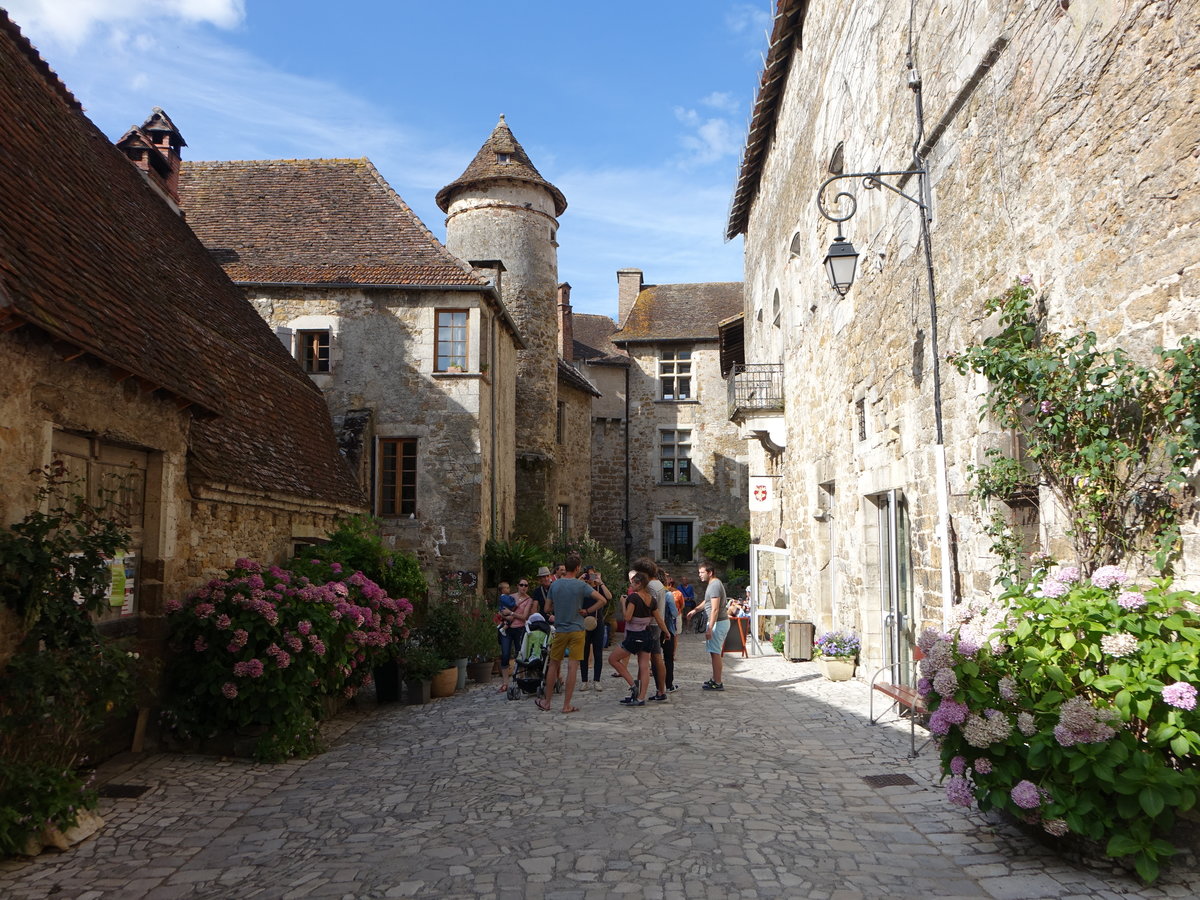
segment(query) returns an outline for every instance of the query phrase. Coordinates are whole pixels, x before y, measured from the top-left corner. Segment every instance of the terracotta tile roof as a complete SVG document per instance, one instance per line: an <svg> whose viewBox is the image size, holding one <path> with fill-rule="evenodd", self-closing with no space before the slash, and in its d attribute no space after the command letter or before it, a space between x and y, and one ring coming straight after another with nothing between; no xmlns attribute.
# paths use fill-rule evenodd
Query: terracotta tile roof
<svg viewBox="0 0 1200 900"><path fill-rule="evenodd" d="M803 22L810 0L776 0L776 12L764 67L744 149L725 234L727 241L745 232L752 205L757 195L764 161L774 135L775 118L782 96L794 51L799 47Z"/></svg>
<svg viewBox="0 0 1200 900"><path fill-rule="evenodd" d="M638 295L622 329L612 334L612 340L617 346L630 341L651 342L670 340L716 340L718 336L718 323L743 309L743 284L739 282L727 283L647 285Z"/></svg>
<svg viewBox="0 0 1200 900"><path fill-rule="evenodd" d="M555 202L556 216L561 216L567 207L567 201L561 191L542 177L510 130L502 114L500 120L473 160L459 178L442 188L436 195L436 202L444 212L448 212L452 195L460 189L476 185L491 180L518 180L543 186L553 197Z"/></svg>
<svg viewBox="0 0 1200 900"><path fill-rule="evenodd" d="M577 313L573 315L574 359L594 364L599 363L603 364L608 363L625 365L629 363L628 356L611 342L611 337L618 330L616 324L609 316Z"/></svg>
<svg viewBox="0 0 1200 900"><path fill-rule="evenodd" d="M448 252L366 158L183 163L179 194L189 223L234 281L260 283L388 285L483 287L487 282L467 264Z"/></svg>
<svg viewBox="0 0 1200 900"><path fill-rule="evenodd" d="M278 491L338 503L361 504L362 496L338 452L322 396L190 230L115 146L95 127L6 14L0 11L0 199L0 315L17 320L139 379L143 386L168 392L209 412L192 423L188 473L204 482Z"/></svg>
<svg viewBox="0 0 1200 900"><path fill-rule="evenodd" d="M564 384L596 397L602 397L601 392L590 383L587 378L570 364L561 358L558 358L558 380L560 384Z"/></svg>

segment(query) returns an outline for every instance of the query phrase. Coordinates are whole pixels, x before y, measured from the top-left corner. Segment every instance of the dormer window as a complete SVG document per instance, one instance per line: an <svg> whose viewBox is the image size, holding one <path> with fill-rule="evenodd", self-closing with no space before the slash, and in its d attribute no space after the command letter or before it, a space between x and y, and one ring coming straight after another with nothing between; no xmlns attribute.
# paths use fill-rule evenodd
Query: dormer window
<svg viewBox="0 0 1200 900"><path fill-rule="evenodd" d="M510 153L498 152L496 156L497 163L501 165L507 165L510 161Z"/></svg>

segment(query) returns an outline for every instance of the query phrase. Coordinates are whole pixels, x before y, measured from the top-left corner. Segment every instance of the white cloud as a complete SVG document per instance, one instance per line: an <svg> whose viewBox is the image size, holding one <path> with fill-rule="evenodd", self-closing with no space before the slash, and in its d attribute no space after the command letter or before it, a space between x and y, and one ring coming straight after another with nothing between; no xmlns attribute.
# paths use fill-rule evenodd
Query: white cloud
<svg viewBox="0 0 1200 900"><path fill-rule="evenodd" d="M677 120L690 130L680 138L682 146L687 150L687 157L680 163L685 167L712 164L728 158L737 158L742 146L742 131L727 118L702 116L696 110L677 106L674 111Z"/></svg>
<svg viewBox="0 0 1200 900"><path fill-rule="evenodd" d="M740 105L731 92L713 92L701 100L702 104L716 110L731 114L737 113L740 109Z"/></svg>
<svg viewBox="0 0 1200 900"><path fill-rule="evenodd" d="M52 41L72 50L79 49L98 26L111 26L130 23L143 26L155 21L178 20L189 23L206 23L227 29L239 26L245 19L244 0L6 0L6 7L11 17L37 42Z"/></svg>
<svg viewBox="0 0 1200 900"><path fill-rule="evenodd" d="M725 21L728 29L737 34L747 34L753 36L756 40L761 32L765 30L769 32L772 20L771 8L775 4L770 0L764 0L760 5L743 4L735 4L726 15Z"/></svg>

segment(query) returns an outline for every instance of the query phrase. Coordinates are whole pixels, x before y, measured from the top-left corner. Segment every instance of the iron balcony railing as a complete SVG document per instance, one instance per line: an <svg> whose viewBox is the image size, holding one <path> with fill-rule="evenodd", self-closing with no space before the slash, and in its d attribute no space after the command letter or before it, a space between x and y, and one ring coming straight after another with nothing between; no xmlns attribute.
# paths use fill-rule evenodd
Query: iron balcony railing
<svg viewBox="0 0 1200 900"><path fill-rule="evenodd" d="M783 364L744 364L734 366L728 380L729 399L728 404L728 417L733 420L748 412L757 411L780 411L784 409Z"/></svg>

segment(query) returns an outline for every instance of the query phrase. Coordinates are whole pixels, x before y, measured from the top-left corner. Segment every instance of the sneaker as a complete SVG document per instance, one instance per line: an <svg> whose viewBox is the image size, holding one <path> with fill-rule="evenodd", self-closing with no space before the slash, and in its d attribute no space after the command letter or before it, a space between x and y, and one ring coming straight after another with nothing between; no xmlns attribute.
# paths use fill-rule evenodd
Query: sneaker
<svg viewBox="0 0 1200 900"><path fill-rule="evenodd" d="M601 684L599 681L595 681L592 690L597 693L602 692L603 689Z"/></svg>
<svg viewBox="0 0 1200 900"><path fill-rule="evenodd" d="M707 688L717 683L711 678L702 683L702 687Z"/></svg>
<svg viewBox="0 0 1200 900"><path fill-rule="evenodd" d="M667 693L673 693L679 690L678 684L673 684L667 687Z"/></svg>
<svg viewBox="0 0 1200 900"><path fill-rule="evenodd" d="M636 698L640 691L640 679L635 679L629 691L630 698Z"/></svg>
<svg viewBox="0 0 1200 900"><path fill-rule="evenodd" d="M712 691L723 691L723 683L718 683L711 680L702 685L702 689Z"/></svg>
<svg viewBox="0 0 1200 900"><path fill-rule="evenodd" d="M636 696L630 696L620 700L620 704L628 706L645 706L646 701L637 699Z"/></svg>
<svg viewBox="0 0 1200 900"><path fill-rule="evenodd" d="M660 702L664 702L668 699L666 693L658 693L649 698L649 699L653 701Z"/></svg>
<svg viewBox="0 0 1200 900"><path fill-rule="evenodd" d="M580 692L586 692L592 689L588 681L582 681L579 688Z"/></svg>

